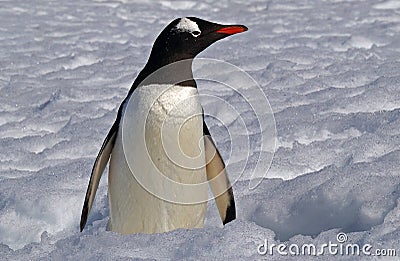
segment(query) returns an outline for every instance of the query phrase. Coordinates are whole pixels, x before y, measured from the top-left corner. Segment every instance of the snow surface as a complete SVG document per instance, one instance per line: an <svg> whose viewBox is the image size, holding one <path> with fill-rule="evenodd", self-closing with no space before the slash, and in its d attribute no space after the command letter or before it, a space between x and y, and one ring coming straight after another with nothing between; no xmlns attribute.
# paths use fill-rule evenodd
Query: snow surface
<svg viewBox="0 0 400 261"><path fill-rule="evenodd" d="M155 259L261 259L269 256L259 256L256 247L267 239L269 243L308 243L321 244L336 240L338 231L346 232L350 243L370 244L375 248L395 248L400 256L400 7L398 0L367 0L353 1L341 0L201 1L102 1L16 1L1 1L0 16L0 188L0 260L48 259L55 260L150 258ZM195 16L215 22L247 25L250 31L232 37L215 44L200 55L227 61L245 70L261 85L271 104L277 125L277 147L271 168L265 180L255 190L249 190L247 180L243 179L234 185L238 216L237 220L222 228L214 202L210 202L204 229L178 230L162 234L121 236L105 230L108 217L107 182L104 174L86 227L82 234L78 229L81 209L93 162L103 140L115 118L117 109L137 74L144 65L155 37L173 18ZM230 149L230 142L218 121L208 118L210 129L225 159ZM216 95L233 103L239 103L238 97L226 90L205 86L202 91ZM238 120L218 109L218 102L204 101L204 109L234 123ZM244 157L230 160L229 172L234 175ZM251 113L244 111L241 115L250 125L257 122ZM253 102L257 102L259 95L253 95ZM288 258L274 254L274 259ZM353 261L353 256L339 256ZM321 261L335 256L323 256Z"/></svg>

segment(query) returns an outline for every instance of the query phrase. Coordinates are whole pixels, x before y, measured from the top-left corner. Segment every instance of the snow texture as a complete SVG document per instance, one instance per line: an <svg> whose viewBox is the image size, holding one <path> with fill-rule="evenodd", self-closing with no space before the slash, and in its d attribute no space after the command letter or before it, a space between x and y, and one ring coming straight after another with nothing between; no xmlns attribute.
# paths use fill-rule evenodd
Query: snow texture
<svg viewBox="0 0 400 261"><path fill-rule="evenodd" d="M265 258L257 253L257 246L263 242L292 244L336 242L336 234L340 231L347 233L349 243L371 244L374 248L394 248L400 254L400 3L394 0L349 0L189 1L98 0L94 1L2 1L0 12L0 260L77 260L154 259L251 260ZM161 30L174 18L194 16L215 22L246 25L250 30L216 43L200 55L230 62L246 71L261 85L271 104L275 117L277 129L276 153L266 179L255 190L249 190L247 180L243 179L234 185L238 218L223 228L214 202L210 202L204 229L182 230L150 235L140 234L125 236L105 231L108 215L107 190L107 175L103 175L88 223L83 233L79 232L80 213L92 166L101 144L116 116L117 109L137 74L146 62L153 42ZM231 145L223 127L213 118L206 118L223 157L227 157ZM223 88L199 87L200 92L211 93L240 107L240 98ZM205 110L233 124L239 120L219 109L219 103L205 100L203 105ZM233 176L244 157L230 159L229 171ZM256 121L248 109L240 114L251 127ZM350 261L366 257L339 256ZM264 153L251 144L254 155ZM315 259L334 259L338 256L324 256ZM252 102L257 103L259 96L253 95ZM289 258L275 254L274 259ZM250 132L251 139L260 133Z"/></svg>

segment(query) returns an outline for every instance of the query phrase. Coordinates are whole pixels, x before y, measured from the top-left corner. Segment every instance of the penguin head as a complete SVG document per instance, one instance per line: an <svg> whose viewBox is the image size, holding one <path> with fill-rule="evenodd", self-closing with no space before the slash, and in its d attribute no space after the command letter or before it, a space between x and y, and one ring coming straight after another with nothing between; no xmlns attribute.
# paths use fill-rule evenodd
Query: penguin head
<svg viewBox="0 0 400 261"><path fill-rule="evenodd" d="M194 17L185 17L176 19L173 21L163 30L154 43L151 55L155 58L162 59L168 58L168 62L172 62L187 59L191 59L215 42L226 37L234 34L243 32L248 30L246 26L242 25L225 25L214 23Z"/></svg>

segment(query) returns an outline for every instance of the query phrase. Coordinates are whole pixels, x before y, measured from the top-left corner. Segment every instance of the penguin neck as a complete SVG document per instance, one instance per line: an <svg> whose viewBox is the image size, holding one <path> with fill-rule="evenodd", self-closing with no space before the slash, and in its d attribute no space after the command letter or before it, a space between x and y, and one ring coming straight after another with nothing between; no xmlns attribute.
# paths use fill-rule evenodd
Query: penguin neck
<svg viewBox="0 0 400 261"><path fill-rule="evenodd" d="M139 74L132 86L134 89L140 85L155 84L170 84L182 86L187 87L197 87L196 82L193 78L192 65L193 59L194 57L190 55L183 55L165 56L162 58L159 56L151 54L149 59L146 65L143 69Z"/></svg>

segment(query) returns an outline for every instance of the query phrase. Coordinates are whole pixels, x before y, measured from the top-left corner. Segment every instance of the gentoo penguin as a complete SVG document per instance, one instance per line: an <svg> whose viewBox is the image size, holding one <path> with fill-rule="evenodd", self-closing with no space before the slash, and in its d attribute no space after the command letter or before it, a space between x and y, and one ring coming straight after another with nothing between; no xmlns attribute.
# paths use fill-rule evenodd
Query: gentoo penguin
<svg viewBox="0 0 400 261"><path fill-rule="evenodd" d="M187 17L174 20L160 33L153 46L147 63L136 79L118 111L117 117L102 145L94 164L84 202L80 224L80 231L84 228L93 203L100 178L109 160L108 194L110 213L108 229L122 234L141 233L160 233L179 228L196 228L203 227L207 205L207 189L203 188L181 191L179 186L168 185L170 181L187 184L210 183L223 225L236 218L235 204L232 189L225 169L225 165L210 135L197 94L197 86L192 73L192 59L213 43L230 35L246 31L247 27L240 25L224 25L210 22L194 17ZM194 161L195 168L188 168L174 161L174 136L178 141L180 151ZM166 177L168 182L163 184L161 177ZM181 203L182 197L192 199ZM154 175L154 172L161 172L161 176ZM168 68L164 72L156 73L164 68Z"/></svg>

